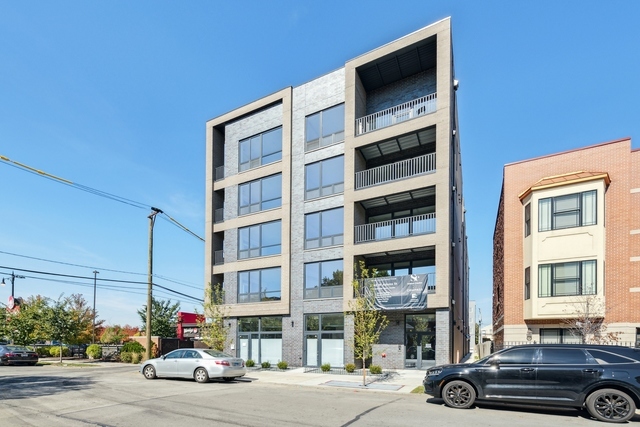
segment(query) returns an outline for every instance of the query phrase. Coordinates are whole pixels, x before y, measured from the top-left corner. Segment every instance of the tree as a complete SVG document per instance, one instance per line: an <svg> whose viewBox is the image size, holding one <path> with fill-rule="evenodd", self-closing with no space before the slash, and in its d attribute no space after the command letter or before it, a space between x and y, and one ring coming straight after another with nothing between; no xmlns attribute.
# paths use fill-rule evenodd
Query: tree
<svg viewBox="0 0 640 427"><path fill-rule="evenodd" d="M177 336L177 314L180 308L180 303L178 302L172 304L170 299L165 301L152 298L151 319L152 319L151 328L151 335L166 338L173 338ZM146 331L146 325L147 307L145 303L142 309L137 311L142 321L142 330Z"/></svg>
<svg viewBox="0 0 640 427"><path fill-rule="evenodd" d="M594 295L577 299L570 303L572 309L564 310L572 317L562 320L568 327L569 332L580 339L582 344L610 344L619 341L618 332L607 332L607 325L604 320L606 309L603 300Z"/></svg>
<svg viewBox="0 0 640 427"><path fill-rule="evenodd" d="M21 345L28 345L39 341L43 341L49 339L46 327L46 311L48 307L48 303L47 299L39 295L29 297L21 303L19 307L7 311L6 324L5 330L7 336L11 338L14 344Z"/></svg>
<svg viewBox="0 0 640 427"><path fill-rule="evenodd" d="M376 309L375 304L375 286L373 277L377 277L377 273L376 269L368 270L365 265L364 261L359 261L356 277L352 283L354 291L354 298L348 302L349 311L346 314L352 317L353 321L354 338L353 342L349 344L352 348L354 352L354 356L362 360L363 386L366 386L366 360L371 357L373 345L378 342L381 332L385 329L388 324L388 319L382 312Z"/></svg>
<svg viewBox="0 0 640 427"><path fill-rule="evenodd" d="M59 341L60 351L60 362L62 362L62 351L63 343L68 343L72 340L76 340L76 338L84 327L83 323L72 308L73 297L64 298L61 294L57 301L53 301L52 304L47 306L45 310L46 328L50 340Z"/></svg>
<svg viewBox="0 0 640 427"><path fill-rule="evenodd" d="M100 342L104 344L118 344L123 342L128 336L126 332L118 325L113 326L109 326L105 327L103 332L100 336Z"/></svg>
<svg viewBox="0 0 640 427"><path fill-rule="evenodd" d="M82 294L71 294L68 300L67 306L70 311L75 323L78 323L79 331L75 336L68 338L65 342L69 344L85 344L93 341L93 310L84 298ZM98 336L104 322L104 320L96 320L95 324L96 328L96 336Z"/></svg>
<svg viewBox="0 0 640 427"><path fill-rule="evenodd" d="M200 336L203 342L209 347L219 351L224 351L227 344L230 342L229 327L227 322L229 310L228 306L224 305L225 299L225 292L218 283L217 285L208 287L205 292L205 300L203 306L203 316L197 316L197 322Z"/></svg>

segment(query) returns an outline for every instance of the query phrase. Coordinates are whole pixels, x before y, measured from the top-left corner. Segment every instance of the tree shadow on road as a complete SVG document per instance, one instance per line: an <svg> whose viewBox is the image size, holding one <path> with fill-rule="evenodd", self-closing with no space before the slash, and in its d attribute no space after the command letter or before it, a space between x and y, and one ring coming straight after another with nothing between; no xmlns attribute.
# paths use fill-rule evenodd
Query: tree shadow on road
<svg viewBox="0 0 640 427"><path fill-rule="evenodd" d="M94 381L89 378L84 377L72 378L62 376L40 375L31 375L23 377L11 376L0 376L0 400L13 400L45 396L86 389L90 387Z"/></svg>

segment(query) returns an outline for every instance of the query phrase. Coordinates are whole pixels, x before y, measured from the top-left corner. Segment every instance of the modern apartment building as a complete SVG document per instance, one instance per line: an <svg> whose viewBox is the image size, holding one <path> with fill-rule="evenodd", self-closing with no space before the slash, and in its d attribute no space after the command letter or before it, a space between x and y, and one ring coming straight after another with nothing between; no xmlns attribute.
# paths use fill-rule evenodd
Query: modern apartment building
<svg viewBox="0 0 640 427"><path fill-rule="evenodd" d="M223 285L234 340L227 351L257 362L284 360L292 366L340 366L353 361L353 326L345 313L354 294L352 284L359 277L354 271L361 263L383 276L375 278L376 304L391 320L379 339L385 356L378 363L395 368L456 361L468 351L468 269L461 164L450 19L445 19L348 61L343 67L301 85L286 88L206 122L206 222L205 283Z"/></svg>
<svg viewBox="0 0 640 427"><path fill-rule="evenodd" d="M572 328L588 331L589 323L604 323L606 330L600 331L600 339L615 333L619 343L640 344L640 150L632 150L630 138L606 143L509 164L504 167L503 183L494 235L494 271L493 332L495 342L499 345L512 342L573 343L582 341L582 336L570 333ZM589 342L599 337L585 336Z"/></svg>

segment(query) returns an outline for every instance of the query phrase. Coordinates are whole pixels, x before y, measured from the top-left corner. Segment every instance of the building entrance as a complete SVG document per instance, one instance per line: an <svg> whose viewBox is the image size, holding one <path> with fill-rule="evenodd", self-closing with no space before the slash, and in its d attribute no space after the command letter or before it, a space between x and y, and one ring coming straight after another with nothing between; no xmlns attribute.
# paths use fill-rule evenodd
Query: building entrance
<svg viewBox="0 0 640 427"><path fill-rule="evenodd" d="M405 346L406 350L405 361L405 368L415 368L420 369L426 366L432 366L435 362L435 341L436 337L435 330L435 314L430 313L428 314L416 314L406 315L405 322Z"/></svg>

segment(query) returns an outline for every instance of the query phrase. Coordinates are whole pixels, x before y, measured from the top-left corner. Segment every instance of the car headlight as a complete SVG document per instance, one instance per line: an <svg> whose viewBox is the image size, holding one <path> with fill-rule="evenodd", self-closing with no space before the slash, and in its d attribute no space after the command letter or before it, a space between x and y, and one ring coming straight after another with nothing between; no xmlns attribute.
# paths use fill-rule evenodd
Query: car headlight
<svg viewBox="0 0 640 427"><path fill-rule="evenodd" d="M441 374L443 370L442 368L434 368L427 371L427 376L436 376Z"/></svg>

